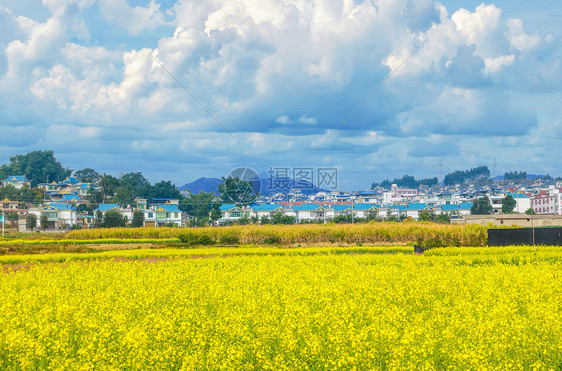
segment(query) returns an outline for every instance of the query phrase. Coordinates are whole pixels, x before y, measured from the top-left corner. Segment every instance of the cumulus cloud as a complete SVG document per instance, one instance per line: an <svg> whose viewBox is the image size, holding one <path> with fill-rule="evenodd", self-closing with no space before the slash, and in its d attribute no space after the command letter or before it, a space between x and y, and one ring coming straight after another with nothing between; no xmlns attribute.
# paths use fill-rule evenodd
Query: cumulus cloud
<svg viewBox="0 0 562 371"><path fill-rule="evenodd" d="M0 32L0 83L1 111L0 126L20 116L17 122L32 122L42 141L68 151L83 148L81 152L99 149L124 155L150 151L151 156L142 156L143 161L187 161L208 176L209 165L198 167L197 162L227 166L253 160L224 129L232 133L255 157L280 158L298 163L303 157L322 164L331 161L345 170L347 164L360 164L347 171L358 173L376 168L369 161L396 161L387 171L407 172L407 168L423 166L425 159L443 155L466 160L471 140L482 142L483 154L509 144L481 141L486 138L509 136L525 142L542 124L545 108L526 98L532 89L554 95L562 74L562 56L554 51L560 37L555 30L527 33L523 20L505 17L498 6L484 3L472 9L454 8L433 0L317 0L313 1L285 0L177 1L172 8L163 11L156 0L132 7L126 0L98 2L102 21L122 28L135 38L135 45L110 46L98 43L96 26L83 10L95 6L93 0L43 0L43 4L50 14L46 19L33 19L0 7ZM157 40L143 41L146 34L154 35L154 29L163 34ZM72 143L62 132L73 131L79 139ZM23 137L23 127L10 132ZM34 145L24 139L19 145ZM392 71L392 77L379 87Z"/></svg>
<svg viewBox="0 0 562 371"><path fill-rule="evenodd" d="M160 5L155 0L151 0L146 7L139 6L131 7L126 0L100 0L99 5L100 12L105 19L112 22L125 29L132 34L137 35L146 30L152 30L165 24L165 19L164 15L160 10Z"/></svg>

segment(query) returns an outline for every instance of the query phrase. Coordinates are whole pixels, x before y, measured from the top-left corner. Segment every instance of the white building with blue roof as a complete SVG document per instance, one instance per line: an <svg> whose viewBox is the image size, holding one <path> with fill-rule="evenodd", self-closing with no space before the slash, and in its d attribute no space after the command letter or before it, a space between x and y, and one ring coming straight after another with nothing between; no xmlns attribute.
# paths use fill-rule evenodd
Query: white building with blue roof
<svg viewBox="0 0 562 371"><path fill-rule="evenodd" d="M182 227L182 213L177 204L163 204L159 205L154 205L147 209L143 210L144 214L144 225L148 227L157 227L166 225L173 224L178 227Z"/></svg>
<svg viewBox="0 0 562 371"><path fill-rule="evenodd" d="M30 189L31 187L31 183L29 179L24 175L18 175L14 176L9 176L5 179L1 181L1 186L6 186L10 185L18 189L19 189L23 188L26 184Z"/></svg>
<svg viewBox="0 0 562 371"><path fill-rule="evenodd" d="M66 230L70 229L77 224L78 218L78 213L76 209L73 205L66 203L61 203L51 202L50 204L42 207L29 209L27 213L37 215L38 225L41 217L46 216L48 221L48 229L52 230L57 229Z"/></svg>

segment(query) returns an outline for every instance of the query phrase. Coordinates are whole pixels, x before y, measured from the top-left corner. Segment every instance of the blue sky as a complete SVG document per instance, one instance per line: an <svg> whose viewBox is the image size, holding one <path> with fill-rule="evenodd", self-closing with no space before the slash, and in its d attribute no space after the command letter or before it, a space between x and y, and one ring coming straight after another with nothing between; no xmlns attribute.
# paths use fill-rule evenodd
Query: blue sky
<svg viewBox="0 0 562 371"><path fill-rule="evenodd" d="M114 175L140 170L153 182L168 178L180 186L202 176L219 178L238 166L248 166L262 172L271 167L337 167L341 190L368 188L372 182L409 174L418 177L442 176L449 171L488 164L494 175L513 170L562 175L562 165L558 159L562 142L562 12L557 0L542 0L539 7L529 1L401 0L227 0L97 0L3 0L0 7L0 163L7 163L10 156L35 150L54 150L61 163L76 170L88 167Z"/></svg>

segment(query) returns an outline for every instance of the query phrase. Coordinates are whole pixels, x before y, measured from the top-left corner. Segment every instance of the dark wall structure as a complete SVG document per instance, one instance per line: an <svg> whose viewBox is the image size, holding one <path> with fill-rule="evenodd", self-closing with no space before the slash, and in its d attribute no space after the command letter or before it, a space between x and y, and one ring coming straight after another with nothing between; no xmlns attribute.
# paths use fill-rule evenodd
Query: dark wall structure
<svg viewBox="0 0 562 371"><path fill-rule="evenodd" d="M488 245L491 246L526 245L549 245L562 246L562 228L522 228L518 229L488 229Z"/></svg>

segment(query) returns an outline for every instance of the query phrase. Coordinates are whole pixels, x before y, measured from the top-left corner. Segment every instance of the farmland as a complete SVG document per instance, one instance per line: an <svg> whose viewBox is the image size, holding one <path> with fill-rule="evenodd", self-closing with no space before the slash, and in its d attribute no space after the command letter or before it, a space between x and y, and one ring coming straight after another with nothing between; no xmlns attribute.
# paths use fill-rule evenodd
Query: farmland
<svg viewBox="0 0 562 371"><path fill-rule="evenodd" d="M227 248L123 250L80 254L6 255L2 264L25 264L26 269L0 274L0 369L13 369L376 369L559 369L562 364L562 269L562 253L555 247L454 247L431 250L422 255L413 255L411 246L286 248L247 247Z"/></svg>

